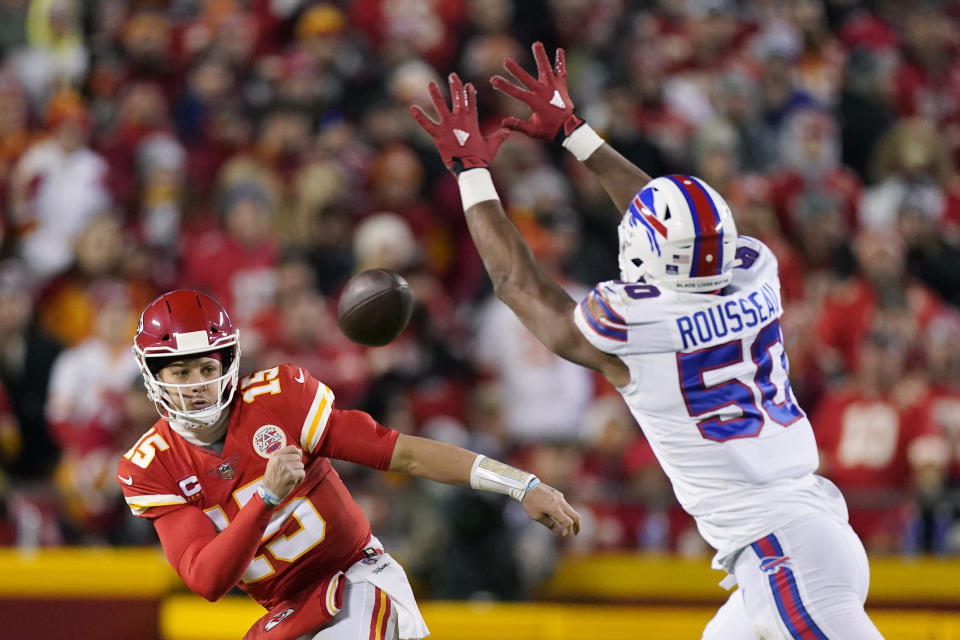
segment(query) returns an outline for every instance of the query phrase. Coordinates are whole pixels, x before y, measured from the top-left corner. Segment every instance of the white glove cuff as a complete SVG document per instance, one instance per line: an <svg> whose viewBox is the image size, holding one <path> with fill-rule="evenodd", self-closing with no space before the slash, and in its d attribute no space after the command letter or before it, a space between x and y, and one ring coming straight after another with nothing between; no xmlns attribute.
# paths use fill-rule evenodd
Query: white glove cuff
<svg viewBox="0 0 960 640"><path fill-rule="evenodd" d="M576 129L562 142L562 146L572 153L577 159L582 162L588 159L598 148L604 144L604 140L587 124L585 123Z"/></svg>
<svg viewBox="0 0 960 640"><path fill-rule="evenodd" d="M515 468L482 455L478 455L473 464L470 476L470 484L473 489L493 492L511 496L518 501L522 501L528 490L539 484L539 479L533 474Z"/></svg>
<svg viewBox="0 0 960 640"><path fill-rule="evenodd" d="M500 201L499 196L493 184L489 170L484 168L474 168L460 172L458 182L464 211L478 203L490 200Z"/></svg>

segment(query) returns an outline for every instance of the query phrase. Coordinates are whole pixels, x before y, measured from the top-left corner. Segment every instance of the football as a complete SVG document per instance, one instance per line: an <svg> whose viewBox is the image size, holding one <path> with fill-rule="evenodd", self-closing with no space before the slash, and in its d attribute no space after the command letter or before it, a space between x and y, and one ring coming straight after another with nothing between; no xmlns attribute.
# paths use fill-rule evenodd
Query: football
<svg viewBox="0 0 960 640"><path fill-rule="evenodd" d="M339 298L337 315L339 325L344 334L353 341L366 346L379 346L387 344L403 331L410 319L413 305L412 293L408 282L397 273L384 269L370 269L357 274L348 281Z"/></svg>

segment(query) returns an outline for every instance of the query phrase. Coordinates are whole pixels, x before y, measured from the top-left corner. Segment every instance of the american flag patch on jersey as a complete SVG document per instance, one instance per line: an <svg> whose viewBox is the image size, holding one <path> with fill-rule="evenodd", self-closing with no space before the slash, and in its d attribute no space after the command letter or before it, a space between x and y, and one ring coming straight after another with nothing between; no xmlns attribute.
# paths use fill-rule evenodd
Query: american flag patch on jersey
<svg viewBox="0 0 960 640"><path fill-rule="evenodd" d="M626 342L628 335L626 322L622 315L616 312L598 288L594 288L579 305L580 311L590 328L599 335L617 341Z"/></svg>

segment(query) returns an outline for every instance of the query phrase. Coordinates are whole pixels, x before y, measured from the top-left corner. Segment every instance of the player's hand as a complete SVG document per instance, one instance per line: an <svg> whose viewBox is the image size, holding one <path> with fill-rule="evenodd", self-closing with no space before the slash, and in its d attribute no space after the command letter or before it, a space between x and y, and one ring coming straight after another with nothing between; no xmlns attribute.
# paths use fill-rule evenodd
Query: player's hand
<svg viewBox="0 0 960 640"><path fill-rule="evenodd" d="M476 88L470 83L464 85L456 73L451 73L448 79L452 103L452 112L448 107L436 83L430 82L429 91L435 108L439 117L439 123L435 122L418 106L414 105L410 107L411 114L418 123L433 139L446 166L456 175L465 170L473 168L487 167L502 143L510 133L509 129L501 128L485 138L480 132L476 104Z"/></svg>
<svg viewBox="0 0 960 640"><path fill-rule="evenodd" d="M572 532L575 535L579 533L581 526L581 517L567 502L561 492L541 482L526 493L521 504L531 519L535 520L552 530L561 529L561 534L564 538Z"/></svg>
<svg viewBox="0 0 960 640"><path fill-rule="evenodd" d="M282 500L305 478L305 469L302 457L302 451L294 445L288 445L271 453L268 460L262 485L266 489L272 492Z"/></svg>
<svg viewBox="0 0 960 640"><path fill-rule="evenodd" d="M566 77L565 54L561 47L556 50L555 66L551 66L542 42L535 42L532 47L538 70L539 78L535 79L511 58L505 59L504 66L526 90L517 86L501 76L495 76L490 80L495 89L524 103L534 112L526 121L511 116L502 120L502 126L512 130L517 130L531 137L549 141L562 141L584 122L574 114L574 105L568 93Z"/></svg>

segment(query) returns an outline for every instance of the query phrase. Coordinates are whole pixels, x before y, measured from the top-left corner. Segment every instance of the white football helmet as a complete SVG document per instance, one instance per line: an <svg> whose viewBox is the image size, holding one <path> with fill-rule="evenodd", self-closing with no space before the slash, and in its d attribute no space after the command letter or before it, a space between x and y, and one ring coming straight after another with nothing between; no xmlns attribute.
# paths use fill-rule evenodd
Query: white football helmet
<svg viewBox="0 0 960 640"><path fill-rule="evenodd" d="M731 281L735 264L737 233L732 212L720 194L700 179L685 175L669 175L652 179L635 197L619 224L619 263L622 280L626 282L643 282L682 291L703 292L721 289Z"/></svg>

